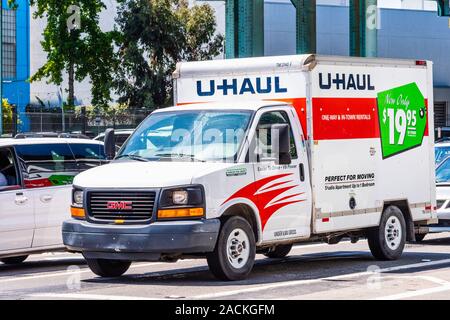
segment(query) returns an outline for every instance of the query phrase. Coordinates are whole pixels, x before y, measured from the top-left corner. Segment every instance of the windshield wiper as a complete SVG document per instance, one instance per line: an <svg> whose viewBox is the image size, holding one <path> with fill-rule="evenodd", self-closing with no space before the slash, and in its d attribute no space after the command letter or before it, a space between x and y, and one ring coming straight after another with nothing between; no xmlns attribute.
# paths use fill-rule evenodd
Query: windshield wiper
<svg viewBox="0 0 450 320"><path fill-rule="evenodd" d="M168 153L164 154L157 154L154 156L165 158L177 158L181 159L186 158L190 159L195 162L206 162L206 160L199 159L194 156L195 155L183 154L175 154Z"/></svg>
<svg viewBox="0 0 450 320"><path fill-rule="evenodd" d="M137 161L146 162L150 162L150 160L141 156L130 154L123 154L125 155L120 155L115 158L115 159L128 158Z"/></svg>

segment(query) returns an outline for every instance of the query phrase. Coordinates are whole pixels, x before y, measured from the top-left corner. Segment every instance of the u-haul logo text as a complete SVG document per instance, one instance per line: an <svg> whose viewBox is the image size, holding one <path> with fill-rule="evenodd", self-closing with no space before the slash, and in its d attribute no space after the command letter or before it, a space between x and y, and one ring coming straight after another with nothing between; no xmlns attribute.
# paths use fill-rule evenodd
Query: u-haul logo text
<svg viewBox="0 0 450 320"><path fill-rule="evenodd" d="M334 73L336 74L328 73L324 74L319 72L319 83L320 89L325 90L329 90L333 88L337 90L361 90L359 91L368 90L372 91L376 89L375 88L371 81L371 74L356 74Z"/></svg>
<svg viewBox="0 0 450 320"><path fill-rule="evenodd" d="M276 76L274 77L258 77L254 79L248 78L237 79L237 78L228 79L203 81L201 80L197 81L197 95L202 97L213 96L217 94L225 96L230 95L260 94L281 93L287 93L287 88L282 86L280 82L280 77Z"/></svg>

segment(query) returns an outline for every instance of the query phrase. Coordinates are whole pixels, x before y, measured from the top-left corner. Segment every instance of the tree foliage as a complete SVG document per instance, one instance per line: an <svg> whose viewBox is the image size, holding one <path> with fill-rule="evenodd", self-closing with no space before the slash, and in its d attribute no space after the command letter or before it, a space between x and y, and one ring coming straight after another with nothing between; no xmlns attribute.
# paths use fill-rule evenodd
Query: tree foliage
<svg viewBox="0 0 450 320"><path fill-rule="evenodd" d="M3 129L6 133L7 132L11 131L13 120L13 112L11 104L10 104L6 98L2 99L2 117Z"/></svg>
<svg viewBox="0 0 450 320"><path fill-rule="evenodd" d="M79 106L75 107L75 113L76 117L81 118L82 116L82 108L85 108L86 112L85 116L88 121L94 121L98 118L102 121L104 125L112 126L128 124L130 123L130 119L129 106L125 104L112 104L107 107L99 108L91 105L89 106Z"/></svg>
<svg viewBox="0 0 450 320"><path fill-rule="evenodd" d="M107 105L110 100L110 89L112 81L113 72L117 64L114 53L114 41L117 37L117 31L103 32L99 26L99 13L106 8L102 0L30 0L30 4L36 7L34 18L43 18L47 20L43 35L44 39L41 43L43 49L47 54L47 62L29 79L33 81L46 79L51 83L59 85L63 82L63 76L66 72L69 76L68 91L68 104L73 105L75 97L74 81L80 82L89 76L92 86L92 104L100 106Z"/></svg>
<svg viewBox="0 0 450 320"><path fill-rule="evenodd" d="M153 108L171 104L172 86L171 76L178 61L204 60L213 58L221 52L223 47L223 35L215 35L216 23L213 9L206 4L189 7L187 0L119 0L120 5L118 15L116 20L121 34L119 53L120 64L117 71L114 85L120 97L120 102L126 103L135 108Z"/></svg>

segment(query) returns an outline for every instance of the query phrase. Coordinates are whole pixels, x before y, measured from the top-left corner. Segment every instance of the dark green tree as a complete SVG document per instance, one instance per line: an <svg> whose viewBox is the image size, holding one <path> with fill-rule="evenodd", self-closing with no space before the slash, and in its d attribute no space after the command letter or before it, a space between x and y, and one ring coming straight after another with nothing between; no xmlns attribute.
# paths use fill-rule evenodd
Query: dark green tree
<svg viewBox="0 0 450 320"><path fill-rule="evenodd" d="M42 18L46 20L46 24L43 35L44 39L41 43L43 49L47 54L47 62L31 77L31 81L46 79L50 83L60 85L63 81L63 74L68 74L68 94L67 105L73 106L75 99L75 91L74 87L75 81L82 81L89 76L92 86L92 104L98 106L106 106L110 100L110 90L112 82L112 75L118 63L115 59L114 42L118 35L116 31L103 32L99 26L99 13L106 8L102 0L30 0L30 4L36 8L34 18Z"/></svg>
<svg viewBox="0 0 450 320"><path fill-rule="evenodd" d="M120 42L119 57L120 63L117 71L114 85L120 97L119 102L127 103L133 108L145 108L150 109L165 106L171 103L172 89L171 75L178 61L185 61L210 59L220 54L223 48L223 35L216 35L216 23L213 9L208 4L196 5L189 8L187 0L119 0L120 6L116 21L122 37Z"/></svg>

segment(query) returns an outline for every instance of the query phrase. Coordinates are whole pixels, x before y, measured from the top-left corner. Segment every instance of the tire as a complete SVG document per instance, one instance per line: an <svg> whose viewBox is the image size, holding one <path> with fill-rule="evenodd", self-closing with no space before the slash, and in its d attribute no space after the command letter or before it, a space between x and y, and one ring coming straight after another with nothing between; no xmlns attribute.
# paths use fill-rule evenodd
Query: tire
<svg viewBox="0 0 450 320"><path fill-rule="evenodd" d="M374 228L369 230L367 234L369 246L372 254L376 259L385 261L396 260L402 255L406 242L406 223L403 215L399 208L394 206L389 206L384 211L382 215L379 227Z"/></svg>
<svg viewBox="0 0 450 320"><path fill-rule="evenodd" d="M233 281L245 279L251 271L255 262L256 248L255 239L253 231L249 223L241 217L234 216L226 220L221 229L214 251L207 254L207 260L209 268L214 276L221 280L229 281Z"/></svg>
<svg viewBox="0 0 450 320"><path fill-rule="evenodd" d="M11 265L20 264L24 262L28 257L28 255L24 255L26 256L21 256L11 257L0 259L1 262L7 265Z"/></svg>
<svg viewBox="0 0 450 320"><path fill-rule="evenodd" d="M132 262L129 261L115 260L99 259L86 259L88 265L92 272L101 277L119 277L123 275L129 268Z"/></svg>
<svg viewBox="0 0 450 320"><path fill-rule="evenodd" d="M416 234L415 236L416 242L422 242L427 235L428 234Z"/></svg>
<svg viewBox="0 0 450 320"><path fill-rule="evenodd" d="M273 248L269 249L270 250L266 253L264 253L265 256L269 258L283 258L287 256L291 250L293 245L294 244L286 244L282 245L279 245Z"/></svg>

